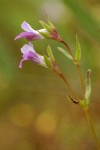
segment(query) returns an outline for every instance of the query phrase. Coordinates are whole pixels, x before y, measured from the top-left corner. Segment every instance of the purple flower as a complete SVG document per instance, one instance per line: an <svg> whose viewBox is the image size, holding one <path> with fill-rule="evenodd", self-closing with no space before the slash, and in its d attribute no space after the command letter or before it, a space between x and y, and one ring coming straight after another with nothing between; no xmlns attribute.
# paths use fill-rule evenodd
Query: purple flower
<svg viewBox="0 0 100 150"><path fill-rule="evenodd" d="M16 40L20 38L24 38L28 41L31 41L45 39L49 39L56 40L60 42L62 41L62 39L58 33L56 29L48 17L47 20L48 24L42 21L40 21L40 23L43 27L43 29L37 30L32 29L32 27L25 21L21 24L21 28L27 32L23 32L19 34L19 35L15 37L15 41Z"/></svg>
<svg viewBox="0 0 100 150"><path fill-rule="evenodd" d="M34 62L34 63L42 66L47 67L46 63L45 65L44 57L36 53L36 51L35 51L33 46L32 43L29 42L29 44L25 44L21 49L21 51L23 55L22 56L22 60L20 61L19 68L22 68L22 65L23 61L30 60Z"/></svg>
<svg viewBox="0 0 100 150"><path fill-rule="evenodd" d="M32 41L42 39L44 38L39 32L31 28L31 26L25 21L21 24L21 28L27 32L23 32L19 34L19 35L15 37L15 41L16 40L20 38L24 38L29 41ZM42 32L46 32L46 30L44 29L42 29L38 31Z"/></svg>

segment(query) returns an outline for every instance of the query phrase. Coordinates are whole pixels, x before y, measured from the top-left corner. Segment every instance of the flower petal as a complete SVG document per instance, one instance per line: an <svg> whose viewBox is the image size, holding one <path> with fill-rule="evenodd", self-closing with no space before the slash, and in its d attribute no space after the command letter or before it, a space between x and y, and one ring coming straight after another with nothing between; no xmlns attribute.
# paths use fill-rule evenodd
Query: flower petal
<svg viewBox="0 0 100 150"><path fill-rule="evenodd" d="M15 40L19 39L20 38L24 38L29 41L40 40L38 39L43 39L43 35L42 37L37 31L37 33L31 32L24 32L20 33L17 37L16 35Z"/></svg>
<svg viewBox="0 0 100 150"><path fill-rule="evenodd" d="M22 62L26 60L29 60L35 63L36 64L43 66L47 68L48 68L44 60L44 57L41 55L40 55L37 53L36 52L34 49L33 45L30 41L29 44L25 44L21 49L21 51L23 55L22 56L22 60L20 61L19 68L22 68Z"/></svg>
<svg viewBox="0 0 100 150"><path fill-rule="evenodd" d="M22 59L19 64L19 68L22 68L22 64L24 60L25 62L25 59Z"/></svg>
<svg viewBox="0 0 100 150"><path fill-rule="evenodd" d="M21 48L21 52L24 54L30 51L36 52L35 51L32 43L28 43L30 44L26 44Z"/></svg>
<svg viewBox="0 0 100 150"><path fill-rule="evenodd" d="M35 33L36 32L37 34L37 31L33 29L32 28L25 20L21 25L21 28L26 31L29 32L34 32Z"/></svg>
<svg viewBox="0 0 100 150"><path fill-rule="evenodd" d="M35 62L35 63L39 63L39 59L40 59L37 53L32 51L30 51L24 54L23 55L22 57L26 60L31 60Z"/></svg>

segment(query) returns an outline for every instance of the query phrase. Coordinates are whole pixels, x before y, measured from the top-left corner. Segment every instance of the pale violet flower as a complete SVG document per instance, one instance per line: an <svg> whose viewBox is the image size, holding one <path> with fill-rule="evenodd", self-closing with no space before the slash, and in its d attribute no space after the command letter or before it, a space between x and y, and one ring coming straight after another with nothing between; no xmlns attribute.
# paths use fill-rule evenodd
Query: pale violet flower
<svg viewBox="0 0 100 150"><path fill-rule="evenodd" d="M40 21L40 23L43 27L43 29L37 30L32 29L32 27L25 21L21 24L21 28L26 31L24 32L23 32L16 36L15 39L16 40L20 38L24 38L28 41L31 41L45 39L49 39L56 40L60 42L62 41L62 39L58 33L56 29L48 17L47 20L48 24L42 21Z"/></svg>
<svg viewBox="0 0 100 150"><path fill-rule="evenodd" d="M21 24L21 28L26 31L19 34L19 35L15 37L15 41L16 40L20 38L24 38L28 41L31 41L43 39L45 38L37 31L44 32L46 32L46 30L44 29L37 30L39 31L32 29L32 27L25 21Z"/></svg>
<svg viewBox="0 0 100 150"><path fill-rule="evenodd" d="M21 49L21 51L23 55L22 56L22 60L20 61L19 68L22 68L22 65L23 61L29 60L35 63L36 64L43 66L47 68L47 66L44 60L44 57L40 55L37 53L36 52L34 49L33 44L29 42L29 44L25 44Z"/></svg>

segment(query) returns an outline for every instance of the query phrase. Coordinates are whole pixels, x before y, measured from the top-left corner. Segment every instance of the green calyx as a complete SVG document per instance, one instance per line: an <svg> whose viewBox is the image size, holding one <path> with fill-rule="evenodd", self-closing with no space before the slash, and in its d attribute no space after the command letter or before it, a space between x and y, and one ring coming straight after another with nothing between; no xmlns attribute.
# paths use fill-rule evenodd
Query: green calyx
<svg viewBox="0 0 100 150"><path fill-rule="evenodd" d="M49 32L53 31L52 30L50 26L44 22L43 21L39 21L40 23L44 28L45 29Z"/></svg>
<svg viewBox="0 0 100 150"><path fill-rule="evenodd" d="M46 64L49 69L54 69L55 59L55 58L52 52L50 45L48 45L47 49L47 53L49 57L48 58L45 54L44 56L44 60Z"/></svg>
<svg viewBox="0 0 100 150"><path fill-rule="evenodd" d="M51 35L49 34L51 33L47 32L38 31L44 38L49 39Z"/></svg>
<svg viewBox="0 0 100 150"><path fill-rule="evenodd" d="M45 29L50 33L52 33L52 32L55 28L50 20L48 16L47 15L47 20L48 24L43 21L39 20L41 21L39 21L40 23L44 28Z"/></svg>
<svg viewBox="0 0 100 150"><path fill-rule="evenodd" d="M48 55L51 61L51 62L55 62L55 58L52 52L50 45L48 45L47 50Z"/></svg>
<svg viewBox="0 0 100 150"><path fill-rule="evenodd" d="M45 54L44 56L44 60L48 68L50 69L52 65L50 60Z"/></svg>

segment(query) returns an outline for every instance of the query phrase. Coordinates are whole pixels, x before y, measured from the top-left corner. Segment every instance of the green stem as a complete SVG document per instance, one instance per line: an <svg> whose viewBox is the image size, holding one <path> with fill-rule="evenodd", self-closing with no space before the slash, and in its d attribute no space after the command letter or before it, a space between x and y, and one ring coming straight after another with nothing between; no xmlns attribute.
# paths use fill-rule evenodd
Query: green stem
<svg viewBox="0 0 100 150"><path fill-rule="evenodd" d="M100 145L95 131L91 117L89 110L88 106L87 108L86 106L84 109L87 119L89 125L91 130L91 132L93 136L95 142L98 150L100 150ZM85 100L85 90L84 83L81 72L80 66L76 61L76 65L80 79L81 86L83 95L84 102ZM62 40L61 43L63 43L66 47L73 58L74 62L75 62L75 61L74 57L70 48L66 43L66 42Z"/></svg>
<svg viewBox="0 0 100 150"><path fill-rule="evenodd" d="M73 59L74 61L74 57L72 52L70 48L66 42L62 40L63 41L59 41L63 44L64 44L69 52Z"/></svg>
<svg viewBox="0 0 100 150"><path fill-rule="evenodd" d="M57 71L57 73L59 76L64 82L69 90L76 100L79 100L79 98L73 90L68 82L62 73L60 72L58 73Z"/></svg>
<svg viewBox="0 0 100 150"><path fill-rule="evenodd" d="M76 65L80 79L81 87L82 91L83 99L85 99L85 91L84 82L82 76L81 69L80 68L80 64L77 63Z"/></svg>
<svg viewBox="0 0 100 150"><path fill-rule="evenodd" d="M62 40L61 43L65 45L68 51L72 57L74 62L76 62L75 65L77 69L79 75L81 88L82 90L83 99L84 99L85 91L84 83L83 80L81 72L79 63L77 63L70 48L66 42Z"/></svg>
<svg viewBox="0 0 100 150"><path fill-rule="evenodd" d="M95 142L98 150L100 150L100 145L95 131L91 117L89 110L89 108L87 107L85 108L84 109L87 119L88 123L90 127L91 131L92 134Z"/></svg>

